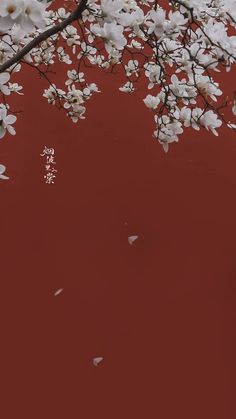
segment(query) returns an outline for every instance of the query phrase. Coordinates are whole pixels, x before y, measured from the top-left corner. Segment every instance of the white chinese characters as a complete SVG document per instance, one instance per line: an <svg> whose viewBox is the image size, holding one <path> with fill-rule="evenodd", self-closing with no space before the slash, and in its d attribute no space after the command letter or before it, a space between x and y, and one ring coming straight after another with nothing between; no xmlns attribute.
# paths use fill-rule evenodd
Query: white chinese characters
<svg viewBox="0 0 236 419"><path fill-rule="evenodd" d="M46 185L47 184L53 184L55 183L54 180L56 177L57 169L55 169L56 162L55 159L55 152L54 148L48 148L45 146L42 154L40 154L41 157L45 157L46 159L44 167L45 171L44 177Z"/></svg>

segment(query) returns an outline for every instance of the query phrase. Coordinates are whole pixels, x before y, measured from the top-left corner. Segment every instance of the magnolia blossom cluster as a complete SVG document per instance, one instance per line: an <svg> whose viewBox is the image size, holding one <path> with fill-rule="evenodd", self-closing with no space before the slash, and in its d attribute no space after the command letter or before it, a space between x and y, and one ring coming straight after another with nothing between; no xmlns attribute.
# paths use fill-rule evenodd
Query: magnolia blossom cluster
<svg viewBox="0 0 236 419"><path fill-rule="evenodd" d="M21 30L21 35L28 33L35 30L35 28L40 28L45 27L44 13L46 6L47 1L40 2L36 0L1 0L0 5L0 27L1 33L10 30L14 25L18 25Z"/></svg>
<svg viewBox="0 0 236 419"><path fill-rule="evenodd" d="M119 65L124 70L124 82L120 88L121 92L131 93L137 88L140 77L146 82L147 93L143 100L145 105L154 113L155 136L167 152L170 143L178 141L185 128L191 127L195 130L206 129L216 135L222 123L226 123L231 129L236 129L236 125L224 116L222 110L224 106L230 107L233 115L236 115L236 96L226 100L217 80L217 74L221 71L230 71L236 64L236 0L170 0L169 4L152 0L72 0L56 10L53 2L34 0L0 0L0 90L2 101L0 108L0 139L7 133L16 134L12 125L16 120L16 115L10 111L10 96L14 93L21 94L22 87L17 84L17 74L28 65L36 67L49 85L42 93L49 103L63 109L74 123L85 117L86 103L98 89L95 83L86 81L86 67L95 66L108 71ZM56 86L49 76L49 71L58 61L68 66L65 75L64 86ZM25 48L36 39L40 39L24 55L23 60L13 59ZM81 14L71 19L71 7L73 3L74 11L83 6ZM47 37L41 37L45 30L49 33ZM2 68L9 60L9 66Z"/></svg>
<svg viewBox="0 0 236 419"><path fill-rule="evenodd" d="M99 91L97 85L94 83L88 84L84 84L84 88L77 88L76 82L81 84L85 82L84 77L84 73L77 73L76 70L67 71L68 79L66 82L67 88L67 92L57 88L55 85L50 85L49 89L45 89L43 96L48 100L48 103L55 105L57 100L63 100L63 107L67 110L67 114L75 124L79 119L83 119L85 118L84 114L86 110L84 104L86 100L90 99L93 93Z"/></svg>

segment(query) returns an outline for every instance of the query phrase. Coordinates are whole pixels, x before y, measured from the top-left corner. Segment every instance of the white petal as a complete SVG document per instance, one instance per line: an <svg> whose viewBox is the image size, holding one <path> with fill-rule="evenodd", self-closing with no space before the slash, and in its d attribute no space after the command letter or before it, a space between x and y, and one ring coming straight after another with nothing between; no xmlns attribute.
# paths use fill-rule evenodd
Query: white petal
<svg viewBox="0 0 236 419"><path fill-rule="evenodd" d="M128 242L130 245L134 244L132 243L138 239L138 235L131 235L133 236L129 236L128 238Z"/></svg>
<svg viewBox="0 0 236 419"><path fill-rule="evenodd" d="M56 296L60 294L63 290L63 288L61 288L57 290L54 294L54 296Z"/></svg>
<svg viewBox="0 0 236 419"><path fill-rule="evenodd" d="M8 179L10 178L2 174L5 172L6 168L7 167L2 164L0 164L0 179Z"/></svg>
<svg viewBox="0 0 236 419"><path fill-rule="evenodd" d="M8 116L4 119L6 119L6 123L8 124L12 124L15 123L16 119L17 121L17 117L14 115L6 115Z"/></svg>
<svg viewBox="0 0 236 419"><path fill-rule="evenodd" d="M4 127L0 126L0 139L4 137L5 136L6 130Z"/></svg>
<svg viewBox="0 0 236 419"><path fill-rule="evenodd" d="M10 91L8 87L4 85L2 85L1 88L2 93L5 95L10 95Z"/></svg>
<svg viewBox="0 0 236 419"><path fill-rule="evenodd" d="M229 128L236 129L236 124L232 124L231 123L227 124Z"/></svg>
<svg viewBox="0 0 236 419"><path fill-rule="evenodd" d="M5 172L6 168L4 165L0 164L0 174L4 173Z"/></svg>
<svg viewBox="0 0 236 419"><path fill-rule="evenodd" d="M104 359L103 357L96 357L94 358L93 359L93 364L94 366L98 366Z"/></svg>
<svg viewBox="0 0 236 419"><path fill-rule="evenodd" d="M6 127L8 132L12 135L15 135L16 133L15 129L10 125L7 125Z"/></svg>
<svg viewBox="0 0 236 419"><path fill-rule="evenodd" d="M169 146L167 142L163 142L165 143L162 143L163 148L166 153L168 152Z"/></svg>
<svg viewBox="0 0 236 419"><path fill-rule="evenodd" d="M0 82L1 84L5 84L10 78L10 74L5 72L6 73L1 73L0 76Z"/></svg>

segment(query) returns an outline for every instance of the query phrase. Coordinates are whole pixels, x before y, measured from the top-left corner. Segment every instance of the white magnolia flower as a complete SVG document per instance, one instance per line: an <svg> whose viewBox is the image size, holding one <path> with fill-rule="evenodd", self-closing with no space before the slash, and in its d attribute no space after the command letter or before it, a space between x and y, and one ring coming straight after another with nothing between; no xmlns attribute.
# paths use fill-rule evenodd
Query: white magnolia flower
<svg viewBox="0 0 236 419"><path fill-rule="evenodd" d="M133 39L132 39L130 43L130 45L127 45L131 48L138 49L142 49L143 47L141 43Z"/></svg>
<svg viewBox="0 0 236 419"><path fill-rule="evenodd" d="M86 108L84 106L78 105L73 107L73 110L71 110L66 114L69 116L73 123L77 123L79 119L85 119L85 117L84 115L86 111Z"/></svg>
<svg viewBox="0 0 236 419"><path fill-rule="evenodd" d="M113 22L109 23L105 22L103 27L98 26L100 25L94 24L96 25L91 25L91 29L94 34L103 38L104 38L107 51L110 52L111 48L111 46L113 46L119 50L123 49L127 42L126 38L124 37L123 32L124 28L120 25L119 25L115 22Z"/></svg>
<svg viewBox="0 0 236 419"><path fill-rule="evenodd" d="M92 92L100 92L100 90L99 90L97 85L95 84L97 83L92 83L88 85L88 87L91 93Z"/></svg>
<svg viewBox="0 0 236 419"><path fill-rule="evenodd" d="M124 6L124 1L122 0L101 0L101 8L102 14L106 22L112 22L116 17L122 9Z"/></svg>
<svg viewBox="0 0 236 419"><path fill-rule="evenodd" d="M145 76L150 79L149 80L150 82L148 86L148 89L152 89L153 88L155 84L160 84L161 71L161 67L158 65L152 62L150 62L144 65L145 72Z"/></svg>
<svg viewBox="0 0 236 419"><path fill-rule="evenodd" d="M200 108L199 107L191 109L185 106L181 109L179 118L183 123L185 127L191 127L199 132L201 123L200 124L200 119L203 115L204 111Z"/></svg>
<svg viewBox="0 0 236 419"><path fill-rule="evenodd" d="M114 47L111 43L106 43L106 49L108 53L109 66L110 65L116 64L120 62L122 56L121 52Z"/></svg>
<svg viewBox="0 0 236 419"><path fill-rule="evenodd" d="M125 64L125 69L127 77L129 77L134 74L137 76L138 76L138 64L139 64L137 60L129 60L127 64L126 66Z"/></svg>
<svg viewBox="0 0 236 419"><path fill-rule="evenodd" d="M221 96L223 92L217 87L219 86L218 83L211 81L209 77L207 76L199 75L195 75L194 80L191 75L190 79L192 79L192 83L195 83L197 87L201 94L205 97L209 96L213 101L217 101L216 97L214 96Z"/></svg>
<svg viewBox="0 0 236 419"><path fill-rule="evenodd" d="M164 28L166 13L162 8L157 8L159 9L155 10L154 9L150 11L147 17L146 25L149 27L148 32L148 34L152 34L154 31L154 33L157 37L161 37L164 33Z"/></svg>
<svg viewBox="0 0 236 419"><path fill-rule="evenodd" d="M169 116L165 115L159 118L156 114L154 118L157 124L158 130L154 131L154 135L159 141L162 145L168 143L177 142L178 140L178 135L183 133L183 130L181 121L175 120L171 120ZM167 148L166 152L167 150L168 152L168 146L163 149Z"/></svg>
<svg viewBox="0 0 236 419"><path fill-rule="evenodd" d="M75 82L79 82L81 83L85 82L84 75L84 73L82 72L78 72L74 69L67 71L68 80L66 80L65 84L68 85L69 85Z"/></svg>
<svg viewBox="0 0 236 419"><path fill-rule="evenodd" d="M166 26L168 31L172 30L177 30L177 32L178 34L180 30L182 30L186 29L185 25L187 24L188 20L188 18L185 18L181 12L177 11L174 12L170 11L168 15L169 21L168 21Z"/></svg>
<svg viewBox="0 0 236 419"><path fill-rule="evenodd" d="M171 82L170 87L171 91L175 96L180 97L188 97L187 86L187 84L186 79L179 80L177 76L175 74L171 76Z"/></svg>
<svg viewBox="0 0 236 419"><path fill-rule="evenodd" d="M147 95L145 99L143 100L145 104L149 109L154 109L152 110L156 109L160 102L160 101L159 97L156 97L151 95Z"/></svg>
<svg viewBox="0 0 236 419"><path fill-rule="evenodd" d="M72 52L75 53L76 46L79 45L80 45L80 37L75 27L71 25L68 25L64 31L62 32L62 36L65 40L66 38L66 42L69 47L72 47Z"/></svg>
<svg viewBox="0 0 236 419"><path fill-rule="evenodd" d="M59 61L63 62L67 64L71 64L72 62L70 58L69 54L66 53L63 47L61 47L61 46L57 48L57 50Z"/></svg>
<svg viewBox="0 0 236 419"><path fill-rule="evenodd" d="M23 93L20 93L20 90L22 90L22 86L18 85L18 83L10 83L9 81L9 88L10 92L14 92L20 95L23 95Z"/></svg>
<svg viewBox="0 0 236 419"><path fill-rule="evenodd" d="M35 27L38 28L44 28L45 26L44 12L47 6L47 2L40 2L36 0L24 0L24 7L23 12L21 15L21 19L20 26L26 31L24 32L29 32L33 30Z"/></svg>
<svg viewBox="0 0 236 419"><path fill-rule="evenodd" d="M89 59L94 59L94 55L96 54L97 50L97 49L92 46L87 44L84 42L83 41L80 45L80 52L77 56L78 59L85 56Z"/></svg>
<svg viewBox="0 0 236 419"><path fill-rule="evenodd" d="M57 10L57 14L61 20L63 20L67 18L70 14L69 12L66 12L65 8L61 7Z"/></svg>
<svg viewBox="0 0 236 419"><path fill-rule="evenodd" d="M116 16L116 19L118 23L125 27L131 27L134 31L136 35L140 34L141 36L141 33L139 33L139 26L143 24L145 16L144 17L144 13L142 9L137 9L135 10L134 10L130 13L121 13Z"/></svg>
<svg viewBox="0 0 236 419"><path fill-rule="evenodd" d="M130 93L134 92L134 86L132 82L129 81L127 82L122 86L118 89L122 92L126 93Z"/></svg>
<svg viewBox="0 0 236 419"><path fill-rule="evenodd" d="M14 24L19 22L24 9L24 2L21 0L1 0L0 3L0 29L1 31L5 31L12 27Z"/></svg>
<svg viewBox="0 0 236 419"><path fill-rule="evenodd" d="M44 13L47 6L47 2L40 2L36 0L1 0L0 5L0 29L3 31L10 29L16 24L20 25L21 29L24 33L24 34L31 31L35 28L43 28L45 25Z"/></svg>
<svg viewBox="0 0 236 419"><path fill-rule="evenodd" d="M83 93L80 89L76 89L75 84L74 86L73 84L68 86L68 92L66 97L66 101L64 104L64 108L68 109L71 107L75 106L76 104L79 105L83 103L84 101L83 97Z"/></svg>
<svg viewBox="0 0 236 419"><path fill-rule="evenodd" d="M16 122L17 117L14 115L9 115L8 116L6 107L0 107L0 139L4 137L7 130L11 135L15 135L16 133L15 129L12 126L12 124Z"/></svg>
<svg viewBox="0 0 236 419"><path fill-rule="evenodd" d="M66 94L65 91L62 90L57 88L53 83L49 88L44 90L43 98L44 96L48 101L49 104L51 104L55 105L56 101L59 97L65 97Z"/></svg>
<svg viewBox="0 0 236 419"><path fill-rule="evenodd" d="M202 125L208 130L211 130L214 135L217 136L219 135L217 131L216 132L216 128L218 128L222 125L222 121L218 119L216 114L211 110L208 111L203 114L203 115L200 120Z"/></svg>

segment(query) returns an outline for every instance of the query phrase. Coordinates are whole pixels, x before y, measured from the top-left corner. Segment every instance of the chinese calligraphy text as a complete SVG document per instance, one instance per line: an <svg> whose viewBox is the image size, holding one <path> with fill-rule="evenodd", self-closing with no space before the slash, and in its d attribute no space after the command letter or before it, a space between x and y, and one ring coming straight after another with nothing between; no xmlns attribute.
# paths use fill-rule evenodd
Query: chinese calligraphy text
<svg viewBox="0 0 236 419"><path fill-rule="evenodd" d="M45 175L44 173L45 184L52 184L56 183L54 181L56 177L57 170L55 167L56 163L55 158L55 152L54 148L49 148L45 146L42 154L39 155L46 158L44 168Z"/></svg>

